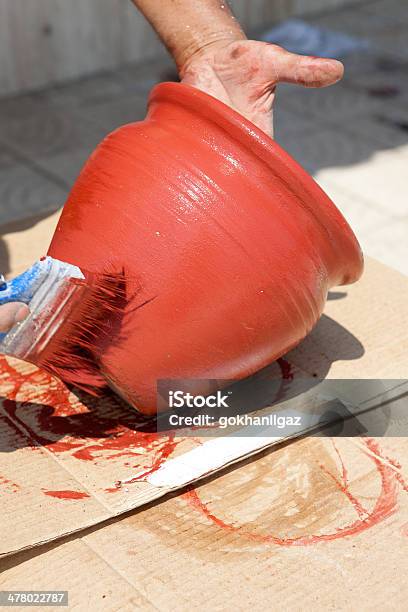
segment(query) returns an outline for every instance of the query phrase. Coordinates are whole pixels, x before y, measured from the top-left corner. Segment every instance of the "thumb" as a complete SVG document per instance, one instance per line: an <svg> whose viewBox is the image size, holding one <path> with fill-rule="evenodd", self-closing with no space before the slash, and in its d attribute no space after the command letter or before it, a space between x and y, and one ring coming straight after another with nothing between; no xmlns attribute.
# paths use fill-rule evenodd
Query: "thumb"
<svg viewBox="0 0 408 612"><path fill-rule="evenodd" d="M335 83L341 79L344 73L344 68L342 63L336 60L295 54L288 51L276 45L268 44L269 49L265 59L270 62L271 70L271 74L273 74L273 84L279 82L283 82L301 85L307 87L323 87L331 85Z"/></svg>
<svg viewBox="0 0 408 612"><path fill-rule="evenodd" d="M16 302L3 305L0 308L0 333L6 332L10 329L17 323L22 321L29 313L29 307L22 303Z"/></svg>

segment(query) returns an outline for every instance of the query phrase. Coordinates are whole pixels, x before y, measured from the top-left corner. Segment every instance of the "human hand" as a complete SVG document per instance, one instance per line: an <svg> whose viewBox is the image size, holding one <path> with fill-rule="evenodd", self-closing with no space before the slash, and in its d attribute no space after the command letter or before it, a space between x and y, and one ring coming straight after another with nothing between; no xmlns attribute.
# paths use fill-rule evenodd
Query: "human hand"
<svg viewBox="0 0 408 612"><path fill-rule="evenodd" d="M335 83L342 78L344 70L342 63L336 60L293 54L274 44L243 39L234 41L218 41L203 47L190 56L179 70L182 82L198 88L222 101L251 121L269 135L273 137L273 118L272 113L277 84L281 82L296 84L306 87L324 87Z"/></svg>
<svg viewBox="0 0 408 612"><path fill-rule="evenodd" d="M0 306L0 332L4 333L10 330L15 324L24 320L29 313L30 312L28 306L20 302L13 302Z"/></svg>

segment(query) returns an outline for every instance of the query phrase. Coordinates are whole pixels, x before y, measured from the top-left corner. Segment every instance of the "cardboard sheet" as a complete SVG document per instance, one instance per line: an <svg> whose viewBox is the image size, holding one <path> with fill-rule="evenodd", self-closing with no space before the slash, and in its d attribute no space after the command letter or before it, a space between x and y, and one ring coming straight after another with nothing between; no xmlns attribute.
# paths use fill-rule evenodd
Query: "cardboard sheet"
<svg viewBox="0 0 408 612"><path fill-rule="evenodd" d="M94 528L52 544L0 559L0 589L64 589L69 591L69 609L82 610L249 610L406 610L406 577L408 569L408 496L406 487L408 459L407 440L385 439L378 442L375 453L402 463L402 476L346 439L336 440L307 438L271 451L173 498L149 506L103 527Z"/></svg>
<svg viewBox="0 0 408 612"><path fill-rule="evenodd" d="M228 585L229 607L261 606L267 594L274 606L299 607L301 599L292 579L302 566L307 581L301 587L321 607L345 605L352 589L359 610L374 601L385 610L392 596L394 610L403 600L402 589L395 585L396 572L406 576L407 562L403 551L408 535L407 469L408 449L405 438L369 440L308 438L278 447L176 497L100 529L90 529L81 536L72 535L61 545L40 546L37 553L26 551L4 559L0 588L22 588L24 575L30 577L28 588L68 588L73 592L71 603L84 606L87 579L99 572L94 593L87 593L88 601L100 609L146 607L186 609L193 595L198 607L225 608L223 585ZM140 419L111 394L98 401L67 392L63 386L29 365L0 359L0 475L2 525L1 554L6 555L94 525L164 494L142 480L117 488L116 481L131 478L136 472L156 470L168 458L183 454L203 442L192 438L158 439L150 431L140 431ZM369 259L361 282L332 292L324 315L310 336L285 358L295 377L304 373L321 378L408 378L408 283L405 277ZM8 258L10 271L19 272L42 254L56 219L48 218L28 229L3 235L4 248L15 254ZM58 579L57 570L68 561L76 564L82 582L70 574ZM33 245L29 257L18 258L14 246ZM245 601L239 593L243 579L248 587ZM211 564L223 571L202 570L203 564ZM57 568L44 576L43 565ZM322 581L322 571L330 574L330 579ZM191 574L194 587L187 585Z"/></svg>

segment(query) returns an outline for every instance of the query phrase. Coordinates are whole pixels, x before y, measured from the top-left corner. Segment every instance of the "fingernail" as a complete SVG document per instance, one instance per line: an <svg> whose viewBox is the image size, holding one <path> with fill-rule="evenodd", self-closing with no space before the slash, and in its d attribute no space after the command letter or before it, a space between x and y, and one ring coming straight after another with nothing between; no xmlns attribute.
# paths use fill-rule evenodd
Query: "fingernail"
<svg viewBox="0 0 408 612"><path fill-rule="evenodd" d="M18 308L14 316L14 323L18 323L22 321L26 318L29 313L29 309L26 305L22 305L22 306Z"/></svg>

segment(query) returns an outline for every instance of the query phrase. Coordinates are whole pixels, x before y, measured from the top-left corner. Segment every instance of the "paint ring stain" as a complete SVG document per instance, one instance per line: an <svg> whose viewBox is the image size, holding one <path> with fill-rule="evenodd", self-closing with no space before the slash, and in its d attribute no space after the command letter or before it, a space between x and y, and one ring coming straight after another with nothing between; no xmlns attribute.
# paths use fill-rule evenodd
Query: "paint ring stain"
<svg viewBox="0 0 408 612"><path fill-rule="evenodd" d="M381 484L380 492L371 511L364 510L360 503L351 493L347 484L347 475L342 461L343 479L345 476L345 485L338 481L339 489L353 506L358 516L357 520L346 525L332 529L329 533L317 534L308 534L297 537L286 537L276 534L260 533L256 532L256 526L245 523L241 524L237 521L226 520L211 509L210 502L204 501L196 489L190 489L184 496L188 503L205 517L207 521L226 532L238 534L244 541L261 544L272 544L285 547L296 546L305 546L322 542L327 542L362 533L380 523L396 512L397 506L398 480L396 473L380 459L385 459L377 442L373 439L366 439L365 443L371 454L367 453L367 458L374 462ZM379 456L378 460L373 454Z"/></svg>

